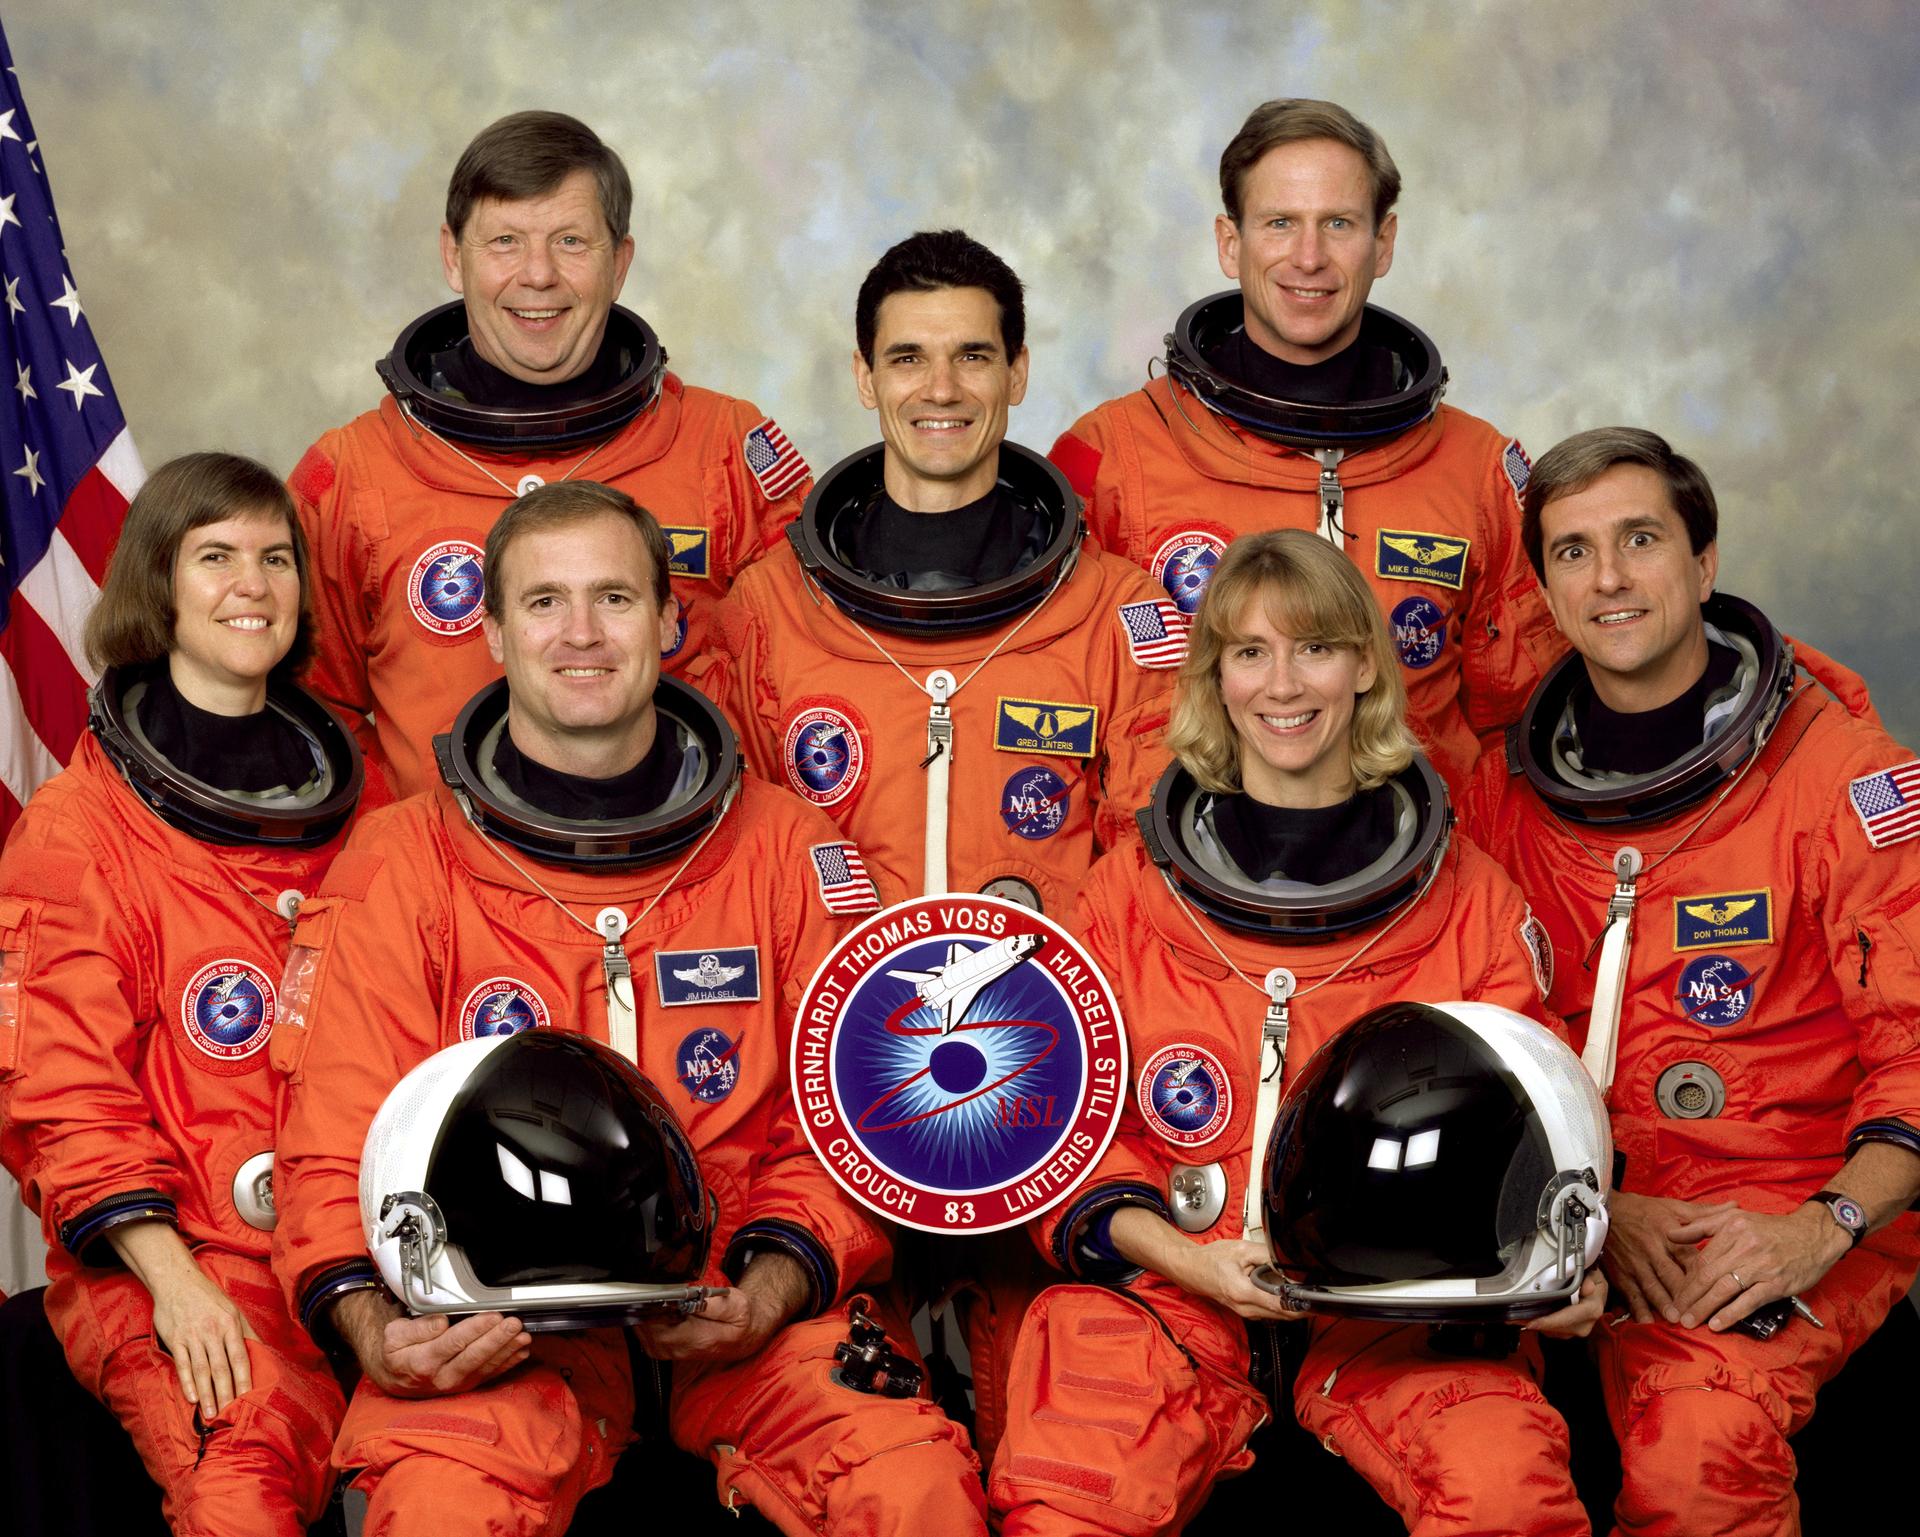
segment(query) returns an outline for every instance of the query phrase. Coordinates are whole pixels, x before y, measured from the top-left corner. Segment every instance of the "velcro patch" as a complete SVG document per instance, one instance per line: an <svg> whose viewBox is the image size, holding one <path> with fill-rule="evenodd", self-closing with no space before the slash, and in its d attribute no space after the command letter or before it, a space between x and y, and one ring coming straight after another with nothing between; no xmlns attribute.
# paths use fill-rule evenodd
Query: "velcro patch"
<svg viewBox="0 0 1920 1537"><path fill-rule="evenodd" d="M1091 446L1071 433L1063 433L1056 441L1047 456L1066 477L1073 488L1083 499L1091 500L1102 455Z"/></svg>
<svg viewBox="0 0 1920 1537"><path fill-rule="evenodd" d="M1762 889L1682 897L1674 899L1674 948L1676 952L1704 949L1722 949L1772 943L1771 889Z"/></svg>
<svg viewBox="0 0 1920 1537"><path fill-rule="evenodd" d="M1887 770L1860 777L1850 782L1848 789L1849 800L1872 846L1879 849L1920 835L1920 758Z"/></svg>
<svg viewBox="0 0 1920 1537"><path fill-rule="evenodd" d="M661 525L669 546L668 570L674 575L704 579L710 578L709 554L710 548L710 530L704 526L683 526Z"/></svg>
<svg viewBox="0 0 1920 1537"><path fill-rule="evenodd" d="M335 484L336 472L334 464L316 444L307 450L289 478L289 486L295 495L310 503L316 503Z"/></svg>
<svg viewBox="0 0 1920 1537"><path fill-rule="evenodd" d="M61 906L72 906L78 901L83 880L92 863L82 854L42 850L32 850L23 846L16 849L0 869L0 892L48 901Z"/></svg>
<svg viewBox="0 0 1920 1537"><path fill-rule="evenodd" d="M321 896L337 896L356 901L364 900L374 880L384 866L385 856L371 850L348 848L340 853L331 863L317 893Z"/></svg>
<svg viewBox="0 0 1920 1537"><path fill-rule="evenodd" d="M997 700L994 748L1003 751L1088 758L1095 754L1098 738L1098 707L1090 704L1002 697Z"/></svg>
<svg viewBox="0 0 1920 1537"><path fill-rule="evenodd" d="M1426 583L1454 590L1463 589L1471 540L1417 531L1382 528L1376 536L1376 575L1386 579Z"/></svg>
<svg viewBox="0 0 1920 1537"><path fill-rule="evenodd" d="M757 945L655 953L654 964L659 997L663 1006L672 1007L704 1004L753 1002L761 998L760 967Z"/></svg>

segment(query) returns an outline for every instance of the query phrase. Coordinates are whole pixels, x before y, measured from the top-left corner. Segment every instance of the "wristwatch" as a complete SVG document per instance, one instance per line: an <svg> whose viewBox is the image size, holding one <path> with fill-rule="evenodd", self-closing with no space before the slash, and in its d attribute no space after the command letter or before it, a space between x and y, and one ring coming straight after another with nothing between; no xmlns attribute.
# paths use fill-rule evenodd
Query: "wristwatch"
<svg viewBox="0 0 1920 1537"><path fill-rule="evenodd" d="M1856 1199L1828 1189L1819 1191L1807 1198L1807 1202L1821 1204L1826 1208L1835 1223L1849 1234L1851 1245L1857 1246L1866 1234L1869 1225L1865 1211Z"/></svg>

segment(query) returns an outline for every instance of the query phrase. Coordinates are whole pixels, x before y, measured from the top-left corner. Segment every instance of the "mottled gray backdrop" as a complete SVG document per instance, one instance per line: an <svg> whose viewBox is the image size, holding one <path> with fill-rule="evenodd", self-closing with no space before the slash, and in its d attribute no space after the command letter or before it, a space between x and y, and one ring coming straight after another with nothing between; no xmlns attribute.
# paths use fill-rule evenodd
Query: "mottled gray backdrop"
<svg viewBox="0 0 1920 1537"><path fill-rule="evenodd" d="M915 228L959 223L1006 255L1031 286L1033 386L1014 433L1042 449L1084 407L1135 385L1183 303L1220 285L1210 233L1218 152L1251 104L1280 93L1338 98L1380 128L1407 176L1397 265L1375 296L1426 326L1450 362L1453 401L1518 432L1536 455L1571 430L1616 420L1655 426L1704 463L1728 519L1723 584L1866 673L1897 733L1920 741L1914 455L1920 312L1920 45L1906 0L1519 1L1394 6L1381 0L1195 0L1139 6L1064 0L898 5L851 0L361 4L13 0L4 18L62 216L75 279L146 462L198 447L233 447L288 469L316 434L376 400L372 362L413 315L445 297L434 243L447 172L466 139L498 113L538 105L580 114L624 154L636 180L638 253L623 300L652 320L687 378L758 400L821 468L873 435L848 382L852 294L878 251Z"/></svg>

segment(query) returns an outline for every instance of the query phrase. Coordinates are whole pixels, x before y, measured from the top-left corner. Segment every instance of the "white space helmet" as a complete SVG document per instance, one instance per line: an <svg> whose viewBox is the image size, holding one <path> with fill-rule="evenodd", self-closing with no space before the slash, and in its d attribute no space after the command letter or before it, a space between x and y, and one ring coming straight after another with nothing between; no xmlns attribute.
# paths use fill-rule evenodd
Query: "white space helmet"
<svg viewBox="0 0 1920 1537"><path fill-rule="evenodd" d="M459 1043L430 1056L397 1083L368 1129L360 1170L360 1206L370 1252L388 1288L412 1314L510 1313L532 1331L599 1327L698 1302L713 1223L693 1150L667 1103L648 1080L611 1048L570 1032L535 1029Z"/></svg>
<svg viewBox="0 0 1920 1537"><path fill-rule="evenodd" d="M1600 1095L1571 1048L1537 1023L1497 1005L1396 1003L1361 1016L1314 1054L1280 1109L1264 1168L1263 1206L1274 1266L1261 1277L1293 1304L1318 1311L1436 1323L1500 1324L1540 1316L1569 1304L1604 1244L1612 1153L1608 1116Z"/></svg>

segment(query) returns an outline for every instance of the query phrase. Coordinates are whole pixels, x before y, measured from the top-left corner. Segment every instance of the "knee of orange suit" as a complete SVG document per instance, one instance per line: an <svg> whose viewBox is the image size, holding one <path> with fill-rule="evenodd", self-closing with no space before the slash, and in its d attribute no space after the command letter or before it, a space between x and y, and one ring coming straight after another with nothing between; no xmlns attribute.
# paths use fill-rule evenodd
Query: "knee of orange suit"
<svg viewBox="0 0 1920 1537"><path fill-rule="evenodd" d="M204 1445L194 1467L172 1493L170 1521L179 1534L280 1533L298 1537L323 1513L332 1491L333 1473L326 1456L339 1422L338 1394L331 1381L306 1385L297 1380L253 1389L204 1425ZM256 1348L252 1354L257 1366L263 1353Z"/></svg>
<svg viewBox="0 0 1920 1537"><path fill-rule="evenodd" d="M1526 1533L1533 1537L1585 1537L1590 1525L1572 1482L1568 1433L1564 1420L1544 1399L1533 1382L1516 1370L1507 1382L1478 1382L1457 1398L1438 1404L1411 1430L1403 1465L1417 1508L1399 1511L1412 1532Z"/></svg>
<svg viewBox="0 0 1920 1537"><path fill-rule="evenodd" d="M566 1500L556 1489L545 1498L531 1498L465 1463L423 1452L403 1456L380 1468L360 1470L352 1485L369 1496L361 1537L408 1537L428 1529L441 1537L541 1537L565 1531L583 1489Z"/></svg>
<svg viewBox="0 0 1920 1537"><path fill-rule="evenodd" d="M1740 1374L1722 1370L1705 1380L1660 1382L1658 1372L1634 1387L1625 1424L1617 1427L1624 1479L1615 1512L1621 1532L1683 1535L1708 1530L1733 1534L1782 1534L1798 1531L1794 1457L1779 1417L1782 1407Z"/></svg>
<svg viewBox="0 0 1920 1537"><path fill-rule="evenodd" d="M957 1537L987 1533L986 1506L976 1458L949 1425L947 1434L878 1451L831 1480L825 1488L826 1531L851 1537L914 1537L935 1533Z"/></svg>

